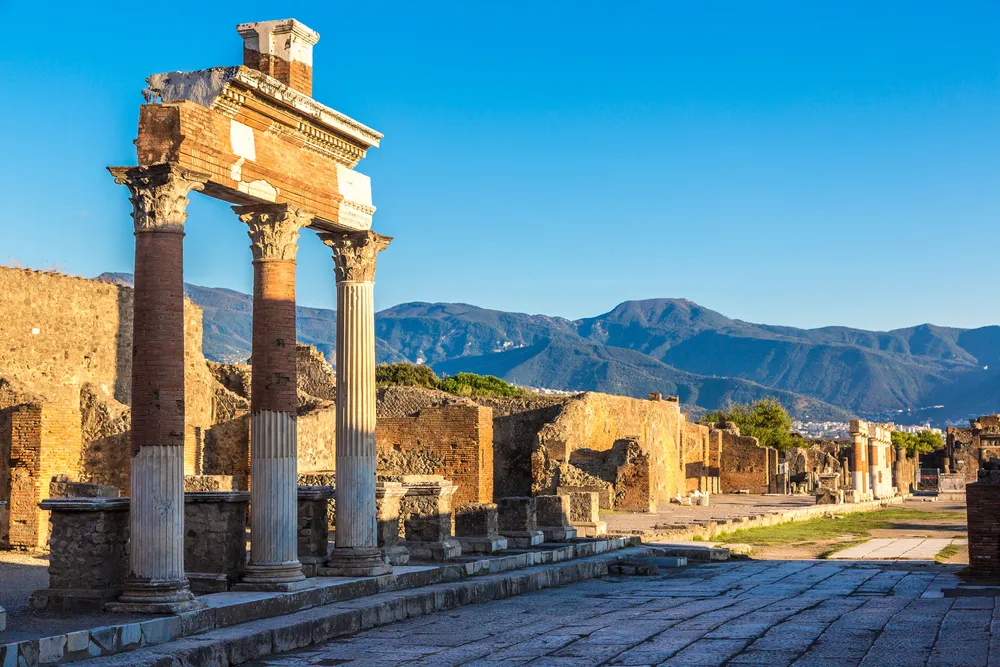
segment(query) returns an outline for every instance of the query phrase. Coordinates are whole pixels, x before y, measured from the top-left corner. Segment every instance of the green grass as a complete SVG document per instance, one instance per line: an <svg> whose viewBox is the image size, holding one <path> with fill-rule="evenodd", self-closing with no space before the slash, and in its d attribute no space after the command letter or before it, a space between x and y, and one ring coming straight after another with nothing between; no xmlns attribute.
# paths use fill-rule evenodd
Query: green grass
<svg viewBox="0 0 1000 667"><path fill-rule="evenodd" d="M964 524L966 516L964 512L929 512L896 508L876 511L845 514L838 518L826 517L787 523L766 527L743 529L717 535L712 541L750 544L756 547L768 547L792 544L805 546L839 539L834 548L824 553L822 557L867 540L873 530L908 521L935 520L954 520Z"/></svg>
<svg viewBox="0 0 1000 667"><path fill-rule="evenodd" d="M956 555L960 550L959 546L952 544L943 548L935 557L935 562L944 563L948 559Z"/></svg>

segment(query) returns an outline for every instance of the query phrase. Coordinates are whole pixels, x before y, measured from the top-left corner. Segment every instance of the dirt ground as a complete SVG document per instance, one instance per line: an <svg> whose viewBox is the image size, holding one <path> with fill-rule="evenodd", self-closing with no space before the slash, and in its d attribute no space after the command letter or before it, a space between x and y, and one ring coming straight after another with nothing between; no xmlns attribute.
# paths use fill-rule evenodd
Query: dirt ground
<svg viewBox="0 0 1000 667"><path fill-rule="evenodd" d="M968 534L964 517L960 520L934 518L898 521L883 528L871 530L871 538L893 538L916 537L939 538L966 538ZM752 555L753 559L768 560L789 560L817 558L839 545L855 541L854 536L846 535L835 539L818 541L800 545L792 544L755 548ZM916 498L911 498L898 507L927 513L954 512L966 512L966 507L964 502L929 502ZM961 545L957 553L941 562L952 564L968 564L968 550L966 545Z"/></svg>

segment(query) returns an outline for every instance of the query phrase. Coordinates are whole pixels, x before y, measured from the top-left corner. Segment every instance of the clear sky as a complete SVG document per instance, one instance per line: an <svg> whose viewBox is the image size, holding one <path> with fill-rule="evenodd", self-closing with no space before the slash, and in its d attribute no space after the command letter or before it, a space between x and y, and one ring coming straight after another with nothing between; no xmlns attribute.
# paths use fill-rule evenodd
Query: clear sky
<svg viewBox="0 0 1000 667"><path fill-rule="evenodd" d="M0 1L8 44L0 53L0 260L87 276L132 268L133 244L126 191L103 168L133 162L140 92L149 73L236 64L242 59L239 22L295 17L322 34L314 52L314 97L387 135L358 167L372 178L376 229L396 239L379 261L376 296L380 308L407 301L460 301L488 307L577 318L599 314L630 298L685 297L730 316L752 321L810 327L835 324L884 329L926 322L966 327L1000 323L1000 9L996 0L788 2L271 2L73 3ZM196 194L188 211L185 270L188 282L250 291L251 259L245 230L225 204ZM299 303L322 307L334 306L333 270L327 249L308 231L299 244Z"/></svg>

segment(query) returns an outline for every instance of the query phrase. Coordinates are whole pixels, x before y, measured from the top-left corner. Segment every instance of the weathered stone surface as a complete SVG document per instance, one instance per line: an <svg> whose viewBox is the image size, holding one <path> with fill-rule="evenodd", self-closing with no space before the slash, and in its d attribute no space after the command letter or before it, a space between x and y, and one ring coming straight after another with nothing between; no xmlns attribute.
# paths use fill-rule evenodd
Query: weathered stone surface
<svg viewBox="0 0 1000 667"><path fill-rule="evenodd" d="M185 475L184 484L185 493L204 492L227 492L240 490L236 487L235 479L233 475Z"/></svg>
<svg viewBox="0 0 1000 667"><path fill-rule="evenodd" d="M230 492L195 492L185 493L185 512L184 563L185 571L194 592L215 592L219 590L226 590L240 579L246 564L247 542L247 521L250 496L248 492Z"/></svg>
<svg viewBox="0 0 1000 667"><path fill-rule="evenodd" d="M125 498L48 499L41 504L42 509L50 511L50 523L52 530L49 569L49 587L35 592L29 602L34 609L100 609L102 604L117 597L121 592L128 566L126 547L129 536L129 499Z"/></svg>
<svg viewBox="0 0 1000 667"><path fill-rule="evenodd" d="M390 563L394 565L406 565L409 561L409 551L402 543L402 537L403 527L401 517L401 501L406 492L402 483L398 482L378 480L376 484L376 514L378 537L378 546L382 549Z"/></svg>
<svg viewBox="0 0 1000 667"><path fill-rule="evenodd" d="M315 576L318 567L326 562L329 556L329 539L328 502L336 494L333 486L298 486L298 557L304 573L307 577Z"/></svg>
<svg viewBox="0 0 1000 667"><path fill-rule="evenodd" d="M400 511L408 550L413 558L438 561L454 558L461 555L461 545L453 536L453 527L452 498L457 490L455 485L439 477L431 476L403 476L403 483L405 493L401 501Z"/></svg>

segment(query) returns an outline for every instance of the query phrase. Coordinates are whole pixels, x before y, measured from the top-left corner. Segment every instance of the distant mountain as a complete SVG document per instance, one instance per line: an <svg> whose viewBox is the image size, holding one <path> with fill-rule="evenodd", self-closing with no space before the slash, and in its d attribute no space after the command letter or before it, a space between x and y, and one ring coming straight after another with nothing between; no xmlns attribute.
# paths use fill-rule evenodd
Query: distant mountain
<svg viewBox="0 0 1000 667"><path fill-rule="evenodd" d="M801 419L842 420L853 414L886 418L918 410L920 418L939 422L1000 410L1000 326L968 330L927 324L883 333L834 326L810 330L737 321L685 299L626 301L604 315L578 320L489 310L465 304L406 303L378 312L376 319L378 361L405 361L427 364L440 374L467 371L492 374L519 384L557 389L593 390L637 396L653 391L679 395L682 401L710 409L734 402L775 395ZM187 285L188 296L205 310L205 353L208 358L231 361L249 357L252 297L235 291ZM332 360L334 355L335 313L331 310L299 308L299 339L321 349ZM129 274L105 274L118 281L131 281Z"/></svg>

